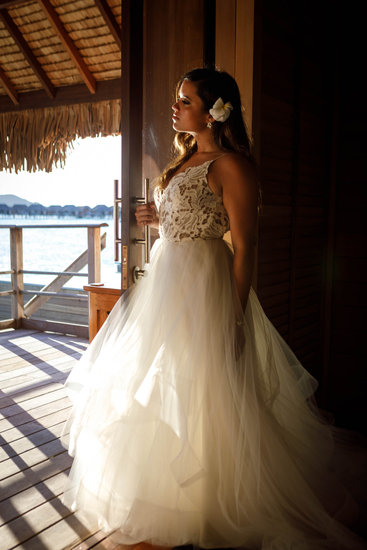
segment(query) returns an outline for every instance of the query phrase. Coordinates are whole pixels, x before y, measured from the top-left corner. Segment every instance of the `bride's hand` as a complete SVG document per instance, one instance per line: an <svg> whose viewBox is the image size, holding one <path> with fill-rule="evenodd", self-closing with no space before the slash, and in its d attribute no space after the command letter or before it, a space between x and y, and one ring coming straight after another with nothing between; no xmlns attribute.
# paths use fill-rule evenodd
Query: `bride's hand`
<svg viewBox="0 0 367 550"><path fill-rule="evenodd" d="M153 200L151 203L138 205L135 212L136 221L138 226L143 226L150 225L154 227L158 227L159 218L157 212L155 205Z"/></svg>

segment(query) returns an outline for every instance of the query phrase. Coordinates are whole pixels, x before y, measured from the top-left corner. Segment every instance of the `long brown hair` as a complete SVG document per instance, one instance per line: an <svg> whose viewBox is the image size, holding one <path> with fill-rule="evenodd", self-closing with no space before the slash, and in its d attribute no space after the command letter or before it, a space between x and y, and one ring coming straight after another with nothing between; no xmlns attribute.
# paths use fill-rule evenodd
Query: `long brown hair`
<svg viewBox="0 0 367 550"><path fill-rule="evenodd" d="M253 162L253 157L251 151L251 143L243 120L240 93L236 81L227 72L208 68L198 68L185 73L178 82L176 88L176 98L184 79L195 83L197 93L203 103L204 111L208 113L218 98L222 98L224 103L229 102L234 106L229 117L225 122L213 121L213 136L216 144L222 151L237 152L241 154L251 162ZM164 189L173 175L194 153L197 149L197 144L194 136L185 132L177 132L174 139L173 146L175 157L162 172L158 182L159 188Z"/></svg>

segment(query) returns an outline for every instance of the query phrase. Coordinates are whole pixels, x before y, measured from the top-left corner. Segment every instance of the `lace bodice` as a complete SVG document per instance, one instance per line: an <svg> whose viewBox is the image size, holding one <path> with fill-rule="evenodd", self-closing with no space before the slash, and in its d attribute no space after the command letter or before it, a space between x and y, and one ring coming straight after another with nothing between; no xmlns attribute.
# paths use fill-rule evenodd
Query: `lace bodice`
<svg viewBox="0 0 367 550"><path fill-rule="evenodd" d="M229 221L227 213L223 205L222 198L211 191L208 185L207 178L208 167L214 159L205 162L198 166L190 166L183 171L173 176L168 186L163 190L156 188L154 192L154 198L159 214L159 231L161 238L174 241L221 238L229 228Z"/></svg>

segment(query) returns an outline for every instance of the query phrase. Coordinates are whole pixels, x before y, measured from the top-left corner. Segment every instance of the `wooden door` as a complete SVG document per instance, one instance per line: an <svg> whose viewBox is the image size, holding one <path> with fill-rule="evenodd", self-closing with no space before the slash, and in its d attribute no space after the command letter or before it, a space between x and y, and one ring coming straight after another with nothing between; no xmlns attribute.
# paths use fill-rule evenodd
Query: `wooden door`
<svg viewBox="0 0 367 550"><path fill-rule="evenodd" d="M143 231L136 226L134 213L136 205L135 197L142 195L142 186L144 178L154 179L169 161L171 145L174 135L171 118L171 106L173 102L175 85L182 74L188 70L214 61L214 50L215 20L213 16L216 2L201 0L138 0L127 0L122 2L122 177L122 205L121 238L122 244L122 289L124 290L134 283L133 270L135 266L144 267L144 247L134 241L143 238Z"/></svg>

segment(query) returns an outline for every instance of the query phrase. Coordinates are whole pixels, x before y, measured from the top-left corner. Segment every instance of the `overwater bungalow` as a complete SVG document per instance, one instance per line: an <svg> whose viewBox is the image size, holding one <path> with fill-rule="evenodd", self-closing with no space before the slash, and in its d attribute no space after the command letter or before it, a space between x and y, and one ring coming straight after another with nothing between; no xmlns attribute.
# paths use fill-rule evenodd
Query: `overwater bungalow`
<svg viewBox="0 0 367 550"><path fill-rule="evenodd" d="M0 215L1 215L5 216L10 214L10 208L7 204L3 203L0 203Z"/></svg>
<svg viewBox="0 0 367 550"><path fill-rule="evenodd" d="M77 207L74 205L64 205L62 208L62 212L63 216L76 216L77 214Z"/></svg>
<svg viewBox="0 0 367 550"><path fill-rule="evenodd" d="M113 209L112 208L105 205L98 205L91 209L91 213L92 217L101 218L107 217L112 215L113 211Z"/></svg>
<svg viewBox="0 0 367 550"><path fill-rule="evenodd" d="M34 203L28 206L28 215L31 216L42 216L46 214L46 207L38 203Z"/></svg>
<svg viewBox="0 0 367 550"><path fill-rule="evenodd" d="M0 550L15 548L47 550L116 548L115 542L101 531L90 532L81 518L62 505L60 497L72 461L58 439L71 406L62 386L69 372L105 319L119 296L141 276L147 238L136 225L132 213L137 198L142 198L144 178L153 179L166 164L173 136L170 113L175 83L186 70L202 65L217 65L235 76L241 90L247 127L253 139L262 190L262 206L259 222L256 265L253 284L268 317L320 385L317 397L320 406L334 415L336 423L361 433L365 431L365 369L366 251L365 232L366 184L362 175L365 164L365 126L361 116L366 100L363 84L363 20L356 3L341 6L331 0L302 2L271 0L85 0L0 0L0 170L49 170L66 160L68 146L76 137L122 135L121 182L115 182L116 257L121 264L121 284L114 289L100 281L100 251L103 246L103 226L87 223L88 249L50 283L31 296L24 291L21 219L8 228L11 242L10 289L0 289L0 300L11 299L11 318L0 320L1 439ZM89 268L86 292L75 300L89 300L89 320L86 324L37 318L40 305L59 298L64 284L85 265ZM64 214L72 210L70 206L54 212Z"/></svg>
<svg viewBox="0 0 367 550"><path fill-rule="evenodd" d="M17 216L25 217L28 213L28 206L24 204L14 204L12 208L13 210L14 215Z"/></svg>
<svg viewBox="0 0 367 550"><path fill-rule="evenodd" d="M51 205L48 207L46 207L46 214L49 216L60 216L62 215L63 207L59 205Z"/></svg>

